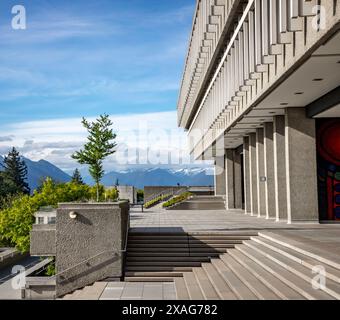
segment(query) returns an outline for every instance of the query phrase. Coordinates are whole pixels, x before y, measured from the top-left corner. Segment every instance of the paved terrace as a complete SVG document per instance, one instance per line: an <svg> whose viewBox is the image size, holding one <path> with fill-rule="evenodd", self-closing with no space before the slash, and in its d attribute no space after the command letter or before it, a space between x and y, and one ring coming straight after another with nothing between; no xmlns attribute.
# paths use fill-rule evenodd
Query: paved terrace
<svg viewBox="0 0 340 320"><path fill-rule="evenodd" d="M308 225L302 224L287 225L286 223L280 223L262 218L253 217L246 215L241 211L237 210L230 211L222 210L165 210L159 207L143 211L137 208L131 210L131 225L132 231L155 232L168 232L175 231L179 232L183 231L188 232L233 232L237 233L238 231L265 234L294 247L311 252L340 264L340 225L332 224L325 225L313 224ZM109 282L98 282L93 286L87 287L82 291L78 292L74 295L67 296L63 299L88 299L111 300L171 300L176 299L176 291L174 283L169 283L119 282L115 283Z"/></svg>
<svg viewBox="0 0 340 320"><path fill-rule="evenodd" d="M145 210L143 214L139 209L131 209L131 231L154 232L212 232L216 233L220 232L253 231L272 236L291 245L316 254L336 262L340 265L340 224L293 224L289 225L283 222L276 222L275 220L246 215L242 210L165 210L159 207L153 209Z"/></svg>

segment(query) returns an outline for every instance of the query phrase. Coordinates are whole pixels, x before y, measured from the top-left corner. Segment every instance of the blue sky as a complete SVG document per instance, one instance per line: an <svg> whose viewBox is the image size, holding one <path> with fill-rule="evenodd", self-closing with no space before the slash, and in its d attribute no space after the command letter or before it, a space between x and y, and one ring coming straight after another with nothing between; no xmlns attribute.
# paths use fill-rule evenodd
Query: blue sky
<svg viewBox="0 0 340 320"><path fill-rule="evenodd" d="M52 155L59 152L64 158L72 152L71 147L65 149L65 144L69 143L75 150L85 138L80 126L77 132L70 133L63 123L79 123L81 116L94 117L105 112L126 125L123 129L134 130L127 120L131 117L135 119L142 113L152 124L165 117L167 121L161 123L169 130L179 130L175 133L184 139L185 134L176 127L176 105L196 0L67 0L24 0L18 1L1 0L0 5L0 154L4 153L9 146L14 145L26 155L36 160L44 158L70 170L74 165ZM28 25L26 30L12 30L11 25L11 8L17 4L25 5ZM55 148L43 148L42 145L49 146L53 144Z"/></svg>
<svg viewBox="0 0 340 320"><path fill-rule="evenodd" d="M27 21L27 30L11 30L11 7L19 2L2 0L0 4L0 106L0 124L16 121L79 116L94 116L101 112L116 113L133 113L175 110L177 96L194 7L194 0L173 0L169 1L149 0L33 0L20 1L26 7Z"/></svg>

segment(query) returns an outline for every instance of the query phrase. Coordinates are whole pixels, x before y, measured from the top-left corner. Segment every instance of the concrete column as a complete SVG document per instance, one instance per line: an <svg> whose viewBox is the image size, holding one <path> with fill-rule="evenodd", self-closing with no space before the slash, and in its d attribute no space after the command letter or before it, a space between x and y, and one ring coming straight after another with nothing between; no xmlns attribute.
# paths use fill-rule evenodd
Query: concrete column
<svg viewBox="0 0 340 320"><path fill-rule="evenodd" d="M227 209L234 209L235 207L235 192L234 185L235 187L234 178L234 152L231 148L226 150L225 163L226 184L226 205Z"/></svg>
<svg viewBox="0 0 340 320"><path fill-rule="evenodd" d="M242 162L242 158L241 154L242 150L241 148L236 149L234 152L234 189L235 199L234 197L235 203L235 208L238 209L242 209Z"/></svg>
<svg viewBox="0 0 340 320"><path fill-rule="evenodd" d="M243 151L244 171L244 187L245 207L245 213L251 213L251 205L250 184L250 167L249 146L249 137L244 137Z"/></svg>
<svg viewBox="0 0 340 320"><path fill-rule="evenodd" d="M217 156L215 162L215 195L217 196L221 196L225 197L226 195L226 190L225 161L225 157L223 156Z"/></svg>
<svg viewBox="0 0 340 320"><path fill-rule="evenodd" d="M257 208L258 217L266 217L266 210L265 191L265 187L266 183L262 180L265 176L265 171L264 148L264 128L260 128L256 130L256 158L257 180L257 184L258 206L258 210Z"/></svg>
<svg viewBox="0 0 340 320"><path fill-rule="evenodd" d="M272 218L276 218L275 199L275 190L274 167L274 161L273 128L273 123L269 122L264 124L264 148L265 170L265 174L266 180L265 189L266 211L266 218L268 219Z"/></svg>
<svg viewBox="0 0 340 320"><path fill-rule="evenodd" d="M286 125L285 130L286 162L287 192L287 210L288 222L319 222L318 212L317 176L316 143L315 120L306 117L305 108L287 108L285 116Z"/></svg>
<svg viewBox="0 0 340 320"><path fill-rule="evenodd" d="M256 144L256 133L251 133L249 137L249 156L250 162L249 160L250 178L250 184L251 206L251 215L254 216L258 214L258 200L257 179L257 175Z"/></svg>
<svg viewBox="0 0 340 320"><path fill-rule="evenodd" d="M273 128L274 132L273 137L274 161L274 175L275 197L275 216L277 221L287 221L287 203L286 180L285 153L285 116L274 116L274 121Z"/></svg>

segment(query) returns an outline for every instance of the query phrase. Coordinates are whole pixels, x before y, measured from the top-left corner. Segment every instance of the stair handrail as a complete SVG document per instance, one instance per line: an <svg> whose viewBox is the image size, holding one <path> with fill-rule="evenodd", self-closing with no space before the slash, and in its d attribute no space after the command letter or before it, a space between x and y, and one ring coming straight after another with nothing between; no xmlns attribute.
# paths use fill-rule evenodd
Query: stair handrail
<svg viewBox="0 0 340 320"><path fill-rule="evenodd" d="M124 249L116 249L106 250L95 255L80 262L73 266L66 269L55 275L56 278L61 275L83 264L93 259L97 258L97 257L106 253L125 253L127 250L128 235L130 227L130 215L129 213L128 218L126 232L125 236L125 240Z"/></svg>
<svg viewBox="0 0 340 320"><path fill-rule="evenodd" d="M163 195L173 195L174 191L174 188L168 188L170 189L166 189L156 194L154 194L151 196L144 200L144 204L153 200Z"/></svg>

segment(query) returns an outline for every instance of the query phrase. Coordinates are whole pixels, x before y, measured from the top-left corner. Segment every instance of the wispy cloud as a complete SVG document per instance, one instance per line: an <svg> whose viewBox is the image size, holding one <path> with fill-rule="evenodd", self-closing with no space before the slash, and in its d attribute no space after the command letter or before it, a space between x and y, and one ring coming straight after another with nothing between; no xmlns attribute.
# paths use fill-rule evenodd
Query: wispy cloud
<svg viewBox="0 0 340 320"><path fill-rule="evenodd" d="M176 112L160 112L145 114L113 115L109 116L113 121L115 130L117 134L118 152L105 163L107 171L121 166L130 167L136 165L150 165L158 161L158 165L188 165L192 162L188 152L186 135L183 130L176 128ZM5 154L8 149L14 145L25 156L33 160L47 159L65 170L70 171L78 165L71 157L74 152L80 149L86 140L87 132L82 126L80 117L48 120L23 122L10 125L3 129L12 134L13 140L0 142L0 151ZM89 118L90 122L96 118Z"/></svg>

